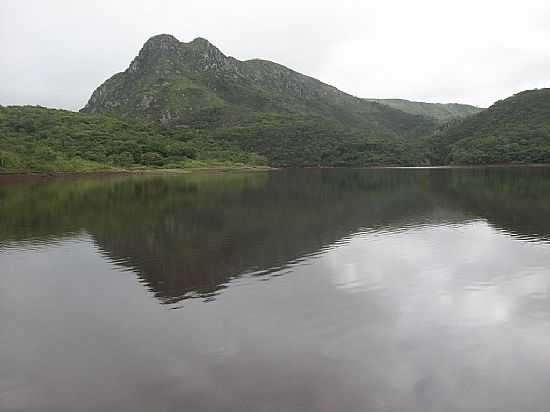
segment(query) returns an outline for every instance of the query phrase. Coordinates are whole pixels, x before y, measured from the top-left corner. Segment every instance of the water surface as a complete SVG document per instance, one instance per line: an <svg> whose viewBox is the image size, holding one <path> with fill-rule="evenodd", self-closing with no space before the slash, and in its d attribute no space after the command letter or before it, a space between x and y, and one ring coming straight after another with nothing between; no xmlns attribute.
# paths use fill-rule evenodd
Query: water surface
<svg viewBox="0 0 550 412"><path fill-rule="evenodd" d="M379 170L313 170L205 175L129 177L0 182L0 411L415 411L547 411L550 398L550 169L505 169Z"/></svg>

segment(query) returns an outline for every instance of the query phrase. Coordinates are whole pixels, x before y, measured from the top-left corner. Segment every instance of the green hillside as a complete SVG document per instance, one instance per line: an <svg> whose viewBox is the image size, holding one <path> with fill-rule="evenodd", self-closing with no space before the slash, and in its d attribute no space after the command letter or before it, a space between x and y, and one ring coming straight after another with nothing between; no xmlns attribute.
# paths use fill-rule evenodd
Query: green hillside
<svg viewBox="0 0 550 412"><path fill-rule="evenodd" d="M432 164L489 164L512 163L550 163L550 89L539 89L537 90L525 91L496 103L488 109L466 119L449 124L437 131L432 137L427 140L428 156Z"/></svg>
<svg viewBox="0 0 550 412"><path fill-rule="evenodd" d="M365 132L344 127L335 122L310 117L267 115L252 123L211 129L189 128L170 128L157 123L105 115L77 113L67 111L28 106L0 107L0 172L33 171L88 171L122 169L181 168L209 166L262 165L283 166L356 166L383 165L415 165L416 159L403 139L396 137L384 137L370 136Z"/></svg>
<svg viewBox="0 0 550 412"><path fill-rule="evenodd" d="M410 114L423 116L441 121L464 118L478 113L483 110L475 106L462 104L452 103L445 104L441 103L432 103L418 102L401 99L366 99L366 100L379 103Z"/></svg>
<svg viewBox="0 0 550 412"><path fill-rule="evenodd" d="M252 153L245 153L234 145L212 141L207 138L195 139L187 135L171 135L159 126L134 120L130 121L104 115L88 115L66 111L27 106L15 107L0 107L0 171L90 171L135 168L151 168L156 167L175 168L208 165L265 164L265 159Z"/></svg>
<svg viewBox="0 0 550 412"><path fill-rule="evenodd" d="M144 45L138 55L124 72L116 74L96 89L82 112L89 113L107 113L124 117L153 119L173 128L218 128L257 122L259 118L272 115L314 117L333 122L341 126L365 130L369 135L412 138L426 135L433 131L435 124L433 120L411 114L349 95L331 86L275 63L262 60L241 61L225 55L207 40L200 38L188 43L181 42L167 34L152 37Z"/></svg>

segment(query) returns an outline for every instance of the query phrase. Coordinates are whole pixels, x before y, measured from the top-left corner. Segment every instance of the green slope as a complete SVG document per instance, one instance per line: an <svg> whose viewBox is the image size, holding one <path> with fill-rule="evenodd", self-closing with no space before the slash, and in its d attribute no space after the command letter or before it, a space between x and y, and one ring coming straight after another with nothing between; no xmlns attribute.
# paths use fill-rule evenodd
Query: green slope
<svg viewBox="0 0 550 412"><path fill-rule="evenodd" d="M366 99L366 100L379 103L410 114L423 116L441 121L464 118L481 112L483 109L470 105L451 103L446 104L440 103L434 103L418 102L401 99Z"/></svg>
<svg viewBox="0 0 550 412"><path fill-rule="evenodd" d="M486 110L458 122L452 123L442 128L428 140L429 156L432 164L444 164L448 163L461 164L536 163L550 163L550 89L540 89L522 92L504 100L498 102Z"/></svg>
<svg viewBox="0 0 550 412"><path fill-rule="evenodd" d="M198 165L265 164L265 159L252 153L245 153L236 146L219 141L215 142L207 138L195 139L189 133L176 135L168 133L157 125L103 115L90 115L58 110L27 106L17 107L0 107L0 172L33 171L60 171L75 172L120 169L125 168L152 168L156 167L177 168Z"/></svg>
<svg viewBox="0 0 550 412"><path fill-rule="evenodd" d="M157 121L175 128L213 128L252 123L267 115L309 116L337 123L341 126L366 130L370 135L412 138L429 134L436 125L432 119L411 114L349 95L331 86L275 63L262 60L241 61L227 56L206 40L200 38L188 43L180 42L171 35L157 35L148 40L126 71L116 74L104 83L95 91L82 111L88 113L109 113L125 117L144 118Z"/></svg>
<svg viewBox="0 0 550 412"><path fill-rule="evenodd" d="M36 107L0 107L0 171L85 171L115 169L156 168L178 168L201 165L269 164L275 166L347 166L398 165L403 166L422 165L526 163L550 163L550 88L523 92L497 103L481 113L442 125L432 136L411 140L396 136L380 136L365 129L351 128L335 121L312 116L296 116L277 114L256 114L254 121L229 124L225 127L166 127L157 122L143 121L133 118L118 118L110 115L77 113Z"/></svg>
<svg viewBox="0 0 550 412"><path fill-rule="evenodd" d="M410 150L405 140L397 137L378 137L359 130L347 128L335 122L309 117L274 115L266 115L251 123L212 129L188 128L169 128L157 123L100 114L87 114L28 106L0 107L0 172L33 171L70 171L74 172L119 169L154 168L182 168L199 166L226 165L325 166L411 165L416 163L415 152Z"/></svg>

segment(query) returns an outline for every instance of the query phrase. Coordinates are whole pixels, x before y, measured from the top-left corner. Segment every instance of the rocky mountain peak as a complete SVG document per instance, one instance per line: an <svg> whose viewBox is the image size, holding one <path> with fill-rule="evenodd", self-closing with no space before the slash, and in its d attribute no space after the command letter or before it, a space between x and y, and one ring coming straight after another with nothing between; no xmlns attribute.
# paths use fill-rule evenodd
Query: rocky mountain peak
<svg viewBox="0 0 550 412"><path fill-rule="evenodd" d="M160 34L152 37L147 40L141 49L137 57L133 60L128 69L129 73L134 73L150 66L154 63L158 61L163 57L169 57L177 53L177 51L181 44L174 36L167 34Z"/></svg>
<svg viewBox="0 0 550 412"><path fill-rule="evenodd" d="M211 47L215 47L213 44L206 39L201 37L197 37L192 41L188 44L196 48L205 49Z"/></svg>
<svg viewBox="0 0 550 412"><path fill-rule="evenodd" d="M94 113L109 113L131 117L145 118L176 126L227 124L237 124L249 119L273 114L299 116L317 116L349 127L366 128L369 132L387 135L417 135L416 129L432 128L432 122L397 110L351 96L333 87L281 65L265 60L240 61L223 53L205 38L197 38L187 43L181 42L172 35L162 34L150 38L125 72L117 74L96 89L83 111Z"/></svg>
<svg viewBox="0 0 550 412"><path fill-rule="evenodd" d="M188 43L184 43L185 47L188 48L193 56L190 60L193 60L196 68L201 71L211 71L215 72L224 71L236 71L236 61L223 53L215 46L206 39L201 37L199 37Z"/></svg>
<svg viewBox="0 0 550 412"><path fill-rule="evenodd" d="M129 73L135 73L143 69L147 70L155 66L160 62L171 65L190 65L195 67L198 71L215 70L219 70L226 67L228 63L231 59L226 56L215 46L206 39L199 37L188 43L181 42L173 36L168 34L161 34L152 37L147 41L129 67Z"/></svg>
<svg viewBox="0 0 550 412"><path fill-rule="evenodd" d="M141 55L154 54L164 54L168 53L173 52L179 48L182 43L177 39L173 36L168 34L161 34L152 37L146 41L141 50L139 54Z"/></svg>
<svg viewBox="0 0 550 412"><path fill-rule="evenodd" d="M145 42L144 46L146 46L150 45L156 47L162 47L163 45L178 44L180 43L178 39L172 35L170 34L159 34L151 37Z"/></svg>

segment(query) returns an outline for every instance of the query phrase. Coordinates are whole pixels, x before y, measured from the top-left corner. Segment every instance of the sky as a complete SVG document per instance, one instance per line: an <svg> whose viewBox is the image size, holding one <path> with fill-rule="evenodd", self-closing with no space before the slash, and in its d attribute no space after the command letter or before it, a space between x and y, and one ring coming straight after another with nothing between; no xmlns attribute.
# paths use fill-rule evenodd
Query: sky
<svg viewBox="0 0 550 412"><path fill-rule="evenodd" d="M458 102L486 107L519 91L550 86L550 1L546 0L414 0L340 0L336 1L308 0L224 0L92 0L0 0L0 105L30 104L73 110L83 107L95 88L113 74L125 70L144 42L155 34L168 33L187 43L197 37L206 38L227 54L242 60L256 58L272 60L333 85L348 93L361 97L398 98L431 102Z"/></svg>

